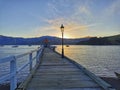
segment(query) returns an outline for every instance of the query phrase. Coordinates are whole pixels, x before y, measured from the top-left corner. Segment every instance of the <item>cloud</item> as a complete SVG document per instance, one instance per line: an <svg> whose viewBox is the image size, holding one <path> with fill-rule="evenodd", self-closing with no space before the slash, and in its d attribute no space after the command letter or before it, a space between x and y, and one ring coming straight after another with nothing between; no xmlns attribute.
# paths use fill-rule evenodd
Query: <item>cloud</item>
<svg viewBox="0 0 120 90"><path fill-rule="evenodd" d="M91 14L89 9L87 7L83 6L78 8L80 10L77 10L81 13L85 13L83 14L90 15Z"/></svg>
<svg viewBox="0 0 120 90"><path fill-rule="evenodd" d="M93 19L92 14L90 10L89 5L90 2L88 1L84 3L80 4L82 3L78 0L70 0L72 1L66 0L53 0L46 5L48 5L48 9L47 12L49 16L49 17L43 19L43 22L47 24L46 25L38 27L35 29L36 33L42 31L44 31L44 34L48 34L52 32L52 33L56 32L60 32L60 25L63 24L64 24L65 28L65 31L70 33L71 32L82 30L87 30L91 27L93 27L97 25L98 24L90 24L93 23L92 20Z"/></svg>
<svg viewBox="0 0 120 90"><path fill-rule="evenodd" d="M37 31L40 30L46 31L47 33L51 32L60 31L60 25L63 24L64 24L65 30L66 32L70 32L74 31L78 30L76 31L83 30L87 30L91 27L97 26L97 25L101 23L86 24L81 24L74 21L69 22L71 21L68 19L61 18L57 18L58 19L47 20L49 19L44 20L47 21L45 22L49 24L47 26L43 26L36 29Z"/></svg>
<svg viewBox="0 0 120 90"><path fill-rule="evenodd" d="M59 24L65 23L65 19L63 18L58 18L54 19L45 19L44 21L50 25L56 25L54 26L59 25L61 25Z"/></svg>
<svg viewBox="0 0 120 90"><path fill-rule="evenodd" d="M92 22L91 18L92 20L92 15L89 9L89 3L91 2L87 1L86 3L86 1L83 3L81 3L81 0L70 0L72 1L66 0L61 0L55 1L57 0L52 0L52 1L48 3L48 9L49 7L48 11L49 15L51 13L53 17L54 18L48 19L43 20L50 25L57 27L58 27L62 24L64 24L65 25L67 30L70 29L76 29L85 30L87 29L86 25L83 24L88 24L88 20L90 23L90 19Z"/></svg>
<svg viewBox="0 0 120 90"><path fill-rule="evenodd" d="M76 8L75 14L78 15L82 15L80 14L85 15L85 17L88 17L92 15L91 8L90 6L92 2L91 0L86 0L81 3L80 1L80 5L77 5Z"/></svg>
<svg viewBox="0 0 120 90"><path fill-rule="evenodd" d="M44 20L49 24L49 28L48 29L60 30L60 25L63 24L64 24L66 30L68 31L73 29L77 29L79 26L79 28L83 28L83 26L82 26L77 23L73 21L69 22L71 21L68 19L62 18L58 18L56 19L52 20L54 19L50 20Z"/></svg>

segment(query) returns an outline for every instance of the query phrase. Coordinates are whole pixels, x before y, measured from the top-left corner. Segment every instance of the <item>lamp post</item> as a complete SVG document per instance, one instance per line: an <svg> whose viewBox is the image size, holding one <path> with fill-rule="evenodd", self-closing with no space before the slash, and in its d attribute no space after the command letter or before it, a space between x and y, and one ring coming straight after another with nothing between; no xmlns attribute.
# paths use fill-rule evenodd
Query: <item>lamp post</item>
<svg viewBox="0 0 120 90"><path fill-rule="evenodd" d="M64 27L62 23L60 28L62 33L62 58L64 58L64 38L63 40L64 32Z"/></svg>

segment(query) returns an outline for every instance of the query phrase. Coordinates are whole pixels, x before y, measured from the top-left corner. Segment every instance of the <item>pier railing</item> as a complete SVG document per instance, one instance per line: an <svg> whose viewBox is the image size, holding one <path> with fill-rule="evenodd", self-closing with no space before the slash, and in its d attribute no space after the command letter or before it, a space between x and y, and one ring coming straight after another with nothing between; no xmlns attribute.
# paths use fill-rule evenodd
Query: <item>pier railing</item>
<svg viewBox="0 0 120 90"><path fill-rule="evenodd" d="M41 47L35 50L33 50L29 52L19 55L15 56L11 56L4 58L0 59L0 63L3 63L10 62L10 73L6 75L0 77L0 83L1 83L7 80L10 80L10 90L15 90L17 86L17 75L20 71L21 73L21 69L22 70L28 66L29 66L29 70L31 71L33 67L33 60L37 59L36 60L36 64L40 62L40 60L39 60L42 55L42 53L44 48L42 45ZM17 66L17 62L16 64L17 59L21 58L27 56L25 55L29 55L29 61L23 65L19 68ZM36 53L36 54L33 58L33 55L32 55L35 51Z"/></svg>

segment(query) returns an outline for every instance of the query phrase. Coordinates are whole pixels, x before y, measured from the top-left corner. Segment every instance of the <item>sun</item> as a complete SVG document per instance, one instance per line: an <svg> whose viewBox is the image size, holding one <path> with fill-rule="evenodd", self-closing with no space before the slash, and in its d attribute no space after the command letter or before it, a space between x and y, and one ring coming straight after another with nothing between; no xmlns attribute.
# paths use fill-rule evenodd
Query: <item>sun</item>
<svg viewBox="0 0 120 90"><path fill-rule="evenodd" d="M66 39L71 38L71 35L64 33L63 38L68 38ZM62 35L61 34L57 34L58 37L62 38Z"/></svg>
<svg viewBox="0 0 120 90"><path fill-rule="evenodd" d="M64 35L64 38L70 38L70 36L68 35Z"/></svg>

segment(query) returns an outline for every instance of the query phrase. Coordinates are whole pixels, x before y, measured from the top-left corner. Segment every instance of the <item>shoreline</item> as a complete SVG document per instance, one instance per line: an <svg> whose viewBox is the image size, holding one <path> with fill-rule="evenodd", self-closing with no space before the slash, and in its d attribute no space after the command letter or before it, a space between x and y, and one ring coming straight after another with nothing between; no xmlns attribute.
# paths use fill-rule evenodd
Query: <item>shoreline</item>
<svg viewBox="0 0 120 90"><path fill-rule="evenodd" d="M114 88L117 90L120 90L120 79L113 77L99 77L102 79L112 86ZM0 84L0 90L10 90L10 84L8 83L4 84Z"/></svg>

